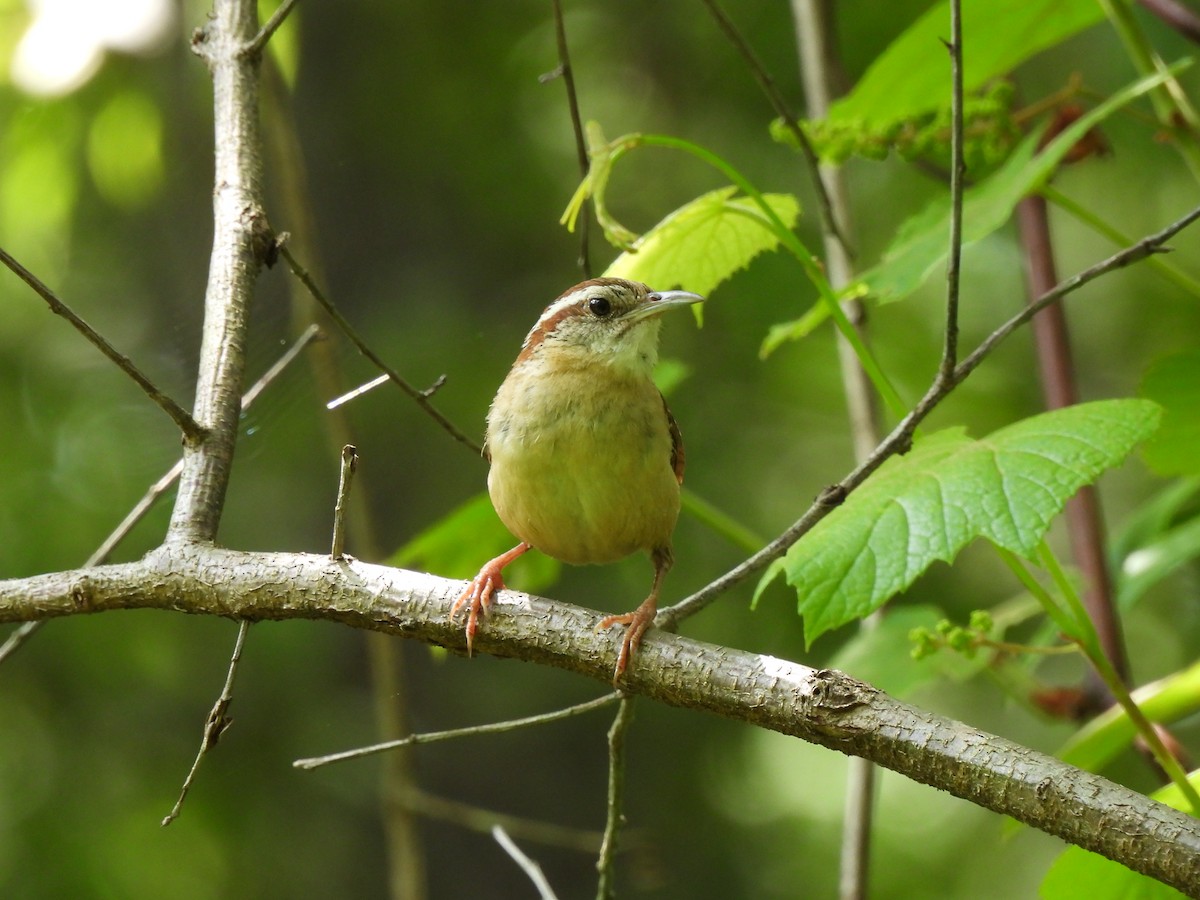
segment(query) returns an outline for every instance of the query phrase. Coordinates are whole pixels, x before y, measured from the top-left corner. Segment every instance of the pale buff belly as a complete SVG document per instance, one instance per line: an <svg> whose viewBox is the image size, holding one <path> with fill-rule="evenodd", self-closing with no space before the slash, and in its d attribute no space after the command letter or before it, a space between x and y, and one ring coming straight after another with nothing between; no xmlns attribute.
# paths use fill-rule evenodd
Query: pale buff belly
<svg viewBox="0 0 1200 900"><path fill-rule="evenodd" d="M607 395L581 409L579 396L566 396L558 403L541 401L517 414L489 422L488 446L492 461L488 484L493 505L504 524L516 537L552 557L572 564L609 563L635 552L668 545L679 513L679 486L671 465L671 440L658 392L648 383Z"/></svg>

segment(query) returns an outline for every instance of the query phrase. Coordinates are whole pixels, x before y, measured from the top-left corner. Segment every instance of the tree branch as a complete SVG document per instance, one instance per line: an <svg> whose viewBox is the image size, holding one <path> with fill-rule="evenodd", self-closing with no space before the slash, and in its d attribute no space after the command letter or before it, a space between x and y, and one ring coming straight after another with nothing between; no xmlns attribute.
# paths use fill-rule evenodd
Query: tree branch
<svg viewBox="0 0 1200 900"><path fill-rule="evenodd" d="M840 70L832 5L824 0L793 0L792 7L808 115L814 119L825 118L837 94L834 74ZM868 895L870 844L876 781L874 765L855 757L847 771L840 860L839 897L843 900L857 900ZM878 395L852 345L839 332L837 342L842 384L849 416L855 463L861 463L875 451L883 432ZM845 171L841 166L821 165L817 172L829 197L831 218L839 223L846 243L830 230L824 233L825 264L831 287L840 291L855 278L855 267L846 245L855 241ZM842 308L864 346L868 344L866 308L859 297L842 300ZM879 620L878 612L861 620L859 628L872 629Z"/></svg>
<svg viewBox="0 0 1200 900"><path fill-rule="evenodd" d="M128 357L118 351L90 325L73 311L45 284L6 251L0 248L0 261L12 271L44 300L53 312L65 319L91 343L141 387L144 392L177 424L189 442L198 442L204 435L204 429L170 397L157 388L134 364Z"/></svg>
<svg viewBox="0 0 1200 900"><path fill-rule="evenodd" d="M1200 891L1200 821L1102 778L1015 743L909 705L842 674L651 630L626 678L626 690L671 705L707 712L773 730L867 759L1096 852L1193 895ZM462 582L350 560L337 562L324 555L238 552L197 545L168 544L138 562L0 581L0 622L120 609L157 608L251 620L322 619L464 650L463 632L450 621L449 608ZM478 651L564 668L608 685L619 642L595 629L602 613L538 597L502 591L474 642Z"/></svg>
<svg viewBox="0 0 1200 900"><path fill-rule="evenodd" d="M305 287L309 293L360 352L379 368L383 373L456 440L477 455L482 455L482 447L466 435L432 404L429 399L433 391L424 391L417 389L390 367L376 354L319 288L314 279L294 257L287 246L284 234L277 245L277 249L293 273Z"/></svg>
<svg viewBox="0 0 1200 900"><path fill-rule="evenodd" d="M664 628L673 628L681 620L700 611L724 593L765 568L839 505L846 495L860 485L890 457L908 450L920 423L1005 340L1042 310L1104 274L1132 264L1164 249L1166 241L1200 218L1200 207L1196 207L1170 225L1067 279L1029 304L999 326L956 366L948 378L937 377L919 402L878 446L872 454L839 482L825 489L797 521L780 535L752 556L682 601L660 611L655 623Z"/></svg>
<svg viewBox="0 0 1200 900"><path fill-rule="evenodd" d="M192 48L210 65L214 86L215 163L214 180L214 234L205 299L205 313L193 417L207 432L205 439L186 448L178 493L167 540L189 542L215 541L230 473L238 427L248 313L257 275L274 244L264 208L257 108L258 96L257 55L242 52L257 32L257 6L253 0L226 0L216 3L211 20L193 35Z"/></svg>

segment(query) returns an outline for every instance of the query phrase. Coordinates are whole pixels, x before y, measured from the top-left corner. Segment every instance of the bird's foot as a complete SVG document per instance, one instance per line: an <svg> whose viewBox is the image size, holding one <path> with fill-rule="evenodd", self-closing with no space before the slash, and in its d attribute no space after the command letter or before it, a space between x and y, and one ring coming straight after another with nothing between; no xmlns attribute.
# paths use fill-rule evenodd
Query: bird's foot
<svg viewBox="0 0 1200 900"><path fill-rule="evenodd" d="M480 572L467 586L452 606L450 616L452 623L456 618L460 609L466 606L468 610L466 618L465 631L468 656L472 655L474 637L477 630L479 620L486 612L492 601L494 592L505 588L501 572L498 568L494 568L491 562L483 567Z"/></svg>
<svg viewBox="0 0 1200 900"><path fill-rule="evenodd" d="M640 644L643 636L653 623L656 615L656 598L652 597L643 602L639 607L630 613L608 616L601 620L595 630L600 631L618 624L626 628L619 651L612 684L618 688L625 672Z"/></svg>
<svg viewBox="0 0 1200 900"><path fill-rule="evenodd" d="M496 591L504 590L503 569L516 558L528 550L529 546L523 543L513 549L487 562L467 585L451 607L450 618L453 623L457 617L460 609L466 606L468 610L465 627L465 632L468 655L472 654L474 637L476 633L479 621L486 613Z"/></svg>

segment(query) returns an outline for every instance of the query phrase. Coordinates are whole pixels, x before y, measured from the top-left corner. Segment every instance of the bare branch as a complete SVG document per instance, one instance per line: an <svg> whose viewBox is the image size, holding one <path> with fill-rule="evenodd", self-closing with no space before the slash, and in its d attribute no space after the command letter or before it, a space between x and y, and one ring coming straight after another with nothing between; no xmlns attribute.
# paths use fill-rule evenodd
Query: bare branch
<svg viewBox="0 0 1200 900"><path fill-rule="evenodd" d="M590 163L567 41L561 0L552 0L555 27L556 45L559 62L555 75L562 78L566 89L567 99L581 178L586 178L590 167ZM581 215L578 222L580 244L579 263L585 280L592 276L589 254L589 216Z"/></svg>
<svg viewBox="0 0 1200 900"><path fill-rule="evenodd" d="M760 726L867 759L1085 847L1192 894L1200 893L1200 821L1126 788L1018 744L899 701L843 674L693 640L652 629L647 633L635 665L626 673L625 690L659 701ZM208 545L166 544L141 561L0 582L0 622L130 608L170 609L251 620L322 619L465 650L463 632L449 620L449 609L463 582L354 561L332 562L327 555L235 552ZM502 591L474 642L478 651L554 666L609 684L619 640L595 630L602 613L521 593Z"/></svg>
<svg viewBox="0 0 1200 900"><path fill-rule="evenodd" d="M951 110L951 124L950 217L944 344L938 376L944 379L951 376L957 362L959 326L958 317L962 239L963 183L965 168L963 153L964 128L963 121L963 49L960 0L950 0L951 39L947 48L950 54L952 75Z"/></svg>
<svg viewBox="0 0 1200 900"><path fill-rule="evenodd" d="M189 442L198 442L204 435L204 429L181 407L171 398L156 387L135 365L129 358L118 351L102 336L65 304L54 292L6 251L0 247L0 261L12 271L45 300L52 312L64 318L90 342L134 381L179 427Z"/></svg>
<svg viewBox="0 0 1200 900"><path fill-rule="evenodd" d="M835 74L840 68L834 26L834 6L822 0L793 0L800 64L808 115L812 118L826 117L836 95ZM839 895L842 900L859 900L867 895L876 775L874 764L854 757L847 770L840 860ZM839 333L837 342L840 367L856 463L867 459L876 449L883 432L878 396L853 346ZM831 218L840 224L846 243L830 230L823 235L829 284L838 291L855 277L855 266L845 246L854 240L845 172L841 166L821 165L817 171L831 202ZM842 300L842 307L864 346L868 343L866 308L859 297ZM880 611L861 620L860 629L874 628L880 617Z"/></svg>
<svg viewBox="0 0 1200 900"><path fill-rule="evenodd" d="M596 865L599 876L597 888L597 900L607 900L615 896L615 862L618 840L624 821L622 810L625 769L625 739L633 720L634 704L633 697L622 697L618 712L608 732L609 764L605 831Z"/></svg>
<svg viewBox="0 0 1200 900"><path fill-rule="evenodd" d="M323 293L309 274L295 259L286 245L286 235L282 235L277 247L294 274L304 285L310 294L334 321L360 352L379 368L395 384L455 439L478 455L482 455L482 447L472 440L431 404L426 393L414 387L389 366L369 347L352 326Z"/></svg>
<svg viewBox="0 0 1200 900"><path fill-rule="evenodd" d="M498 825L515 837L544 845L590 854L596 852L602 840L601 833L512 815L481 808L414 789L410 789L398 797L397 801L408 811L424 817L452 824L464 829L488 834Z"/></svg>
<svg viewBox="0 0 1200 900"><path fill-rule="evenodd" d="M498 824L492 827L492 836L525 873L537 888L541 900L557 900L556 896L539 865L525 854L509 837L503 828Z"/></svg>
<svg viewBox="0 0 1200 900"><path fill-rule="evenodd" d="M206 719L201 744L194 761L183 783L178 799L169 814L162 820L161 825L166 827L177 818L203 759L216 745L220 738L233 721L227 714L233 699L232 691L246 636L250 623L244 619L240 624L225 683L221 693Z"/></svg>
<svg viewBox="0 0 1200 900"><path fill-rule="evenodd" d="M415 734L399 739L319 757L298 759L293 762L293 767L310 770L333 763L362 758L402 747L474 736L508 732L573 717L609 705L620 697L614 692L598 698L548 713L494 723L420 734Z"/></svg>
<svg viewBox="0 0 1200 900"><path fill-rule="evenodd" d="M258 62L241 52L256 32L257 6L253 0L219 0L206 26L195 33L191 46L209 65L214 87L215 160L214 171L214 233L205 298L205 310L193 417L207 432L203 440L186 448L179 489L167 540L187 542L211 542L216 538L237 439L249 308L258 273L274 244L264 208L258 117Z"/></svg>
<svg viewBox="0 0 1200 900"><path fill-rule="evenodd" d="M331 555L334 560L342 560L345 536L345 521L346 507L353 478L357 468L358 457L356 446L347 444L342 447L339 485L335 507Z"/></svg>
<svg viewBox="0 0 1200 900"><path fill-rule="evenodd" d="M158 501L177 481L183 469L182 458L151 486L85 563L85 567L98 565L108 560L112 552ZM290 365L304 348L320 335L319 327L313 325L306 329L284 354L274 363L242 397L241 408L243 412L248 409L267 386ZM42 627L44 621L32 621L23 624L11 634L0 647L0 665Z"/></svg>
<svg viewBox="0 0 1200 900"><path fill-rule="evenodd" d="M736 26L715 0L702 0L722 32L730 41L746 63L755 79L777 114L796 141L817 196L823 230L833 235L848 256L852 255L851 248L838 219L825 183L821 176L819 160L810 140L801 127L797 116L791 110L776 86L773 79Z"/></svg>
<svg viewBox="0 0 1200 900"><path fill-rule="evenodd" d="M1200 207L1196 207L1175 222L1064 281L1015 314L998 327L956 366L948 378L937 378L914 408L878 446L873 454L837 483L825 489L799 519L779 536L745 561L682 601L661 611L656 620L657 627L672 629L683 619L700 611L724 593L759 572L776 559L842 502L846 495L858 487L888 458L904 451L910 446L918 425L1007 338L1040 311L1106 273L1130 265L1164 249L1165 242L1200 217Z"/></svg>
<svg viewBox="0 0 1200 900"><path fill-rule="evenodd" d="M252 40L245 46L244 51L248 56L254 57L260 54L269 40L283 23L291 12L298 0L283 0Z"/></svg>

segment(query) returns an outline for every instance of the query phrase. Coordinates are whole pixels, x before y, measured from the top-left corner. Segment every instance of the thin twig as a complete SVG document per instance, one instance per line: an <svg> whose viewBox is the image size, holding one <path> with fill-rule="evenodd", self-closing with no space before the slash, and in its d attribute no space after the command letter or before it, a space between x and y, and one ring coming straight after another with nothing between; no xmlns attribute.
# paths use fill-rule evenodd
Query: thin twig
<svg viewBox="0 0 1200 900"><path fill-rule="evenodd" d="M555 893L547 880L540 866L523 852L499 824L493 826L491 832L492 836L525 873L537 888L540 900L557 900Z"/></svg>
<svg viewBox="0 0 1200 900"><path fill-rule="evenodd" d="M343 552L345 536L345 519L346 507L353 478L357 468L358 456L356 446L347 444L342 447L339 485L335 506L331 555L332 559L340 561L343 557Z"/></svg>
<svg viewBox="0 0 1200 900"><path fill-rule="evenodd" d="M326 410L333 410L354 399L359 397L390 380L388 375L382 374L343 394L326 403Z"/></svg>
<svg viewBox="0 0 1200 900"><path fill-rule="evenodd" d="M223 689L206 720L199 751L184 781L178 798L170 813L162 820L161 825L166 827L177 818L203 759L211 749L215 747L220 738L233 721L227 714L233 699L232 690L246 635L251 623L247 620L241 620Z"/></svg>
<svg viewBox="0 0 1200 900"><path fill-rule="evenodd" d="M632 697L626 696L621 699L620 707L608 733L609 753L609 773L607 797L607 811L604 835L596 865L599 876L597 891L597 900L608 900L615 895L615 860L620 832L624 822L622 808L625 771L625 739L633 718L634 701Z"/></svg>
<svg viewBox="0 0 1200 900"><path fill-rule="evenodd" d="M848 256L852 256L852 250L838 220L830 197L820 173L819 159L808 136L800 126L798 117L791 110L769 74L753 50L732 21L714 0L702 0L721 30L743 58L760 87L777 114L794 137L802 155L817 197L823 229L832 234L842 245Z"/></svg>
<svg viewBox="0 0 1200 900"><path fill-rule="evenodd" d="M946 378L952 374L957 362L959 327L960 268L961 264L962 236L963 184L965 172L963 153L964 126L963 121L963 50L960 0L950 0L951 39L947 47L950 55L952 76L951 109L951 144L949 249L947 263L946 313L943 353L939 369L939 377Z"/></svg>
<svg viewBox="0 0 1200 900"><path fill-rule="evenodd" d="M137 383L140 388L175 422L190 442L197 442L204 437L205 431L190 414L154 385L146 375L142 373L128 357L118 351L102 336L72 310L47 286L6 251L0 247L0 260L40 296L49 306L52 312L64 318L111 361Z"/></svg>
<svg viewBox="0 0 1200 900"><path fill-rule="evenodd" d="M548 713L494 723L412 735L399 739L319 757L298 759L293 762L293 767L309 770L333 763L364 757L411 745L423 744L471 736L508 732L535 725L545 724L588 712L610 704L618 699L619 694L611 693L598 698Z"/></svg>
<svg viewBox="0 0 1200 900"><path fill-rule="evenodd" d="M567 42L561 0L553 0L552 4L555 26L556 43L559 64L554 74L562 77L566 91L581 178L586 178L590 167L589 157L584 130ZM589 216L581 215L578 222L580 244L579 263L585 279L592 277L589 250Z"/></svg>
<svg viewBox="0 0 1200 900"><path fill-rule="evenodd" d="M294 275L302 282L310 294L346 335L360 352L379 368L395 384L454 438L477 454L482 454L482 447L467 436L439 411L431 403L421 390L415 388L384 362L362 339L355 330L323 293L309 274L295 259L286 245L287 234L281 234L278 240L278 251L287 262Z"/></svg>
<svg viewBox="0 0 1200 900"><path fill-rule="evenodd" d="M135 526L176 482L182 472L183 462L181 458L166 473L151 485L143 496L131 509L117 526L83 564L89 568L106 562L113 551ZM299 354L306 346L320 335L319 326L313 325L304 331L279 360L274 363L242 397L242 411L247 410L262 392ZM23 624L11 633L0 648L0 665L45 624L45 620L35 620Z"/></svg>
<svg viewBox="0 0 1200 900"><path fill-rule="evenodd" d="M410 789L396 799L407 810L424 817L444 822L479 833L489 833L498 825L517 838L547 846L593 855L601 845L603 835L597 831L578 829L553 823L524 818L481 808L414 789ZM631 837L639 837L635 832Z"/></svg>
<svg viewBox="0 0 1200 900"><path fill-rule="evenodd" d="M1130 265L1164 249L1164 243L1200 217L1200 207L1196 207L1175 222L1065 280L1001 324L956 366L948 379L937 378L919 402L878 446L873 454L836 484L824 490L797 521L757 553L682 601L661 611L655 621L658 628L673 629L683 619L702 610L723 594L769 565L841 503L846 495L858 487L888 458L904 451L910 446L917 426L1007 338L1040 311L1106 273Z"/></svg>
<svg viewBox="0 0 1200 900"><path fill-rule="evenodd" d="M255 55L261 53L267 43L291 12L298 0L283 0L252 40L246 45L244 53Z"/></svg>

